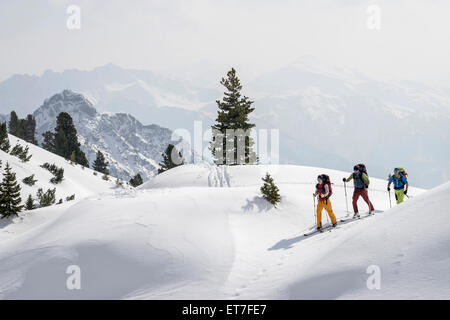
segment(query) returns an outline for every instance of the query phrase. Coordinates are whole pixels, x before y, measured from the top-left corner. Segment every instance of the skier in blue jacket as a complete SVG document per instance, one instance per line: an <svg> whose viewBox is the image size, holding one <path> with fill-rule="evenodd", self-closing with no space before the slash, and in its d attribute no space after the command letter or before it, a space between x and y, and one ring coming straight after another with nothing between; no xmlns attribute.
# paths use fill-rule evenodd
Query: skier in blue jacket
<svg viewBox="0 0 450 320"><path fill-rule="evenodd" d="M392 182L394 185L396 199L398 204L402 203L404 200L404 196L407 195L408 189L408 183L407 179L404 174L400 168L396 168L394 171L394 175L390 177L388 184L388 190L390 193L390 186Z"/></svg>

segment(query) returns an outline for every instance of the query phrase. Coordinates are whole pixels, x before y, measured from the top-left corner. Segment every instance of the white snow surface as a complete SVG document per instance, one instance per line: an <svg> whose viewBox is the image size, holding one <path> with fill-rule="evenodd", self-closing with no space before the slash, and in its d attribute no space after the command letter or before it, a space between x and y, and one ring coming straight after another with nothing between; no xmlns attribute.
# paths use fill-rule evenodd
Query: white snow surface
<svg viewBox="0 0 450 320"><path fill-rule="evenodd" d="M54 298L63 299L351 299L398 299L450 298L450 277L448 273L450 245L450 217L442 205L449 200L450 182L430 191L410 187L410 199L390 210L386 181L373 179L369 193L377 210L383 210L374 216L341 225L335 230L306 238L302 235L314 225L313 194L317 174L328 173L334 183L332 201L333 209L339 218L347 216L344 189L341 181L348 173L318 168L295 166L257 166L221 167L202 164L178 167L158 176L135 191L111 192L107 194L97 194L75 202L21 214L22 218L0 228L0 297L4 299ZM280 189L283 202L275 209L261 198L259 190L265 172L270 172ZM81 273L81 290L68 290L66 269L72 265L80 266ZM370 275L365 272L373 264L381 269L381 290L368 290L366 283ZM361 213L369 209L361 199L359 203ZM350 207L352 188L351 182L347 187ZM328 222L325 213L322 221Z"/></svg>
<svg viewBox="0 0 450 320"><path fill-rule="evenodd" d="M29 146L29 150L28 154L33 156L28 162L24 163L18 158L0 150L0 158L2 165L0 172L4 173L4 168L8 162L12 168L12 172L16 173L16 177L21 186L22 199L24 202L30 193L35 199L38 188L42 188L44 192L48 189L56 188L56 200L63 199L74 194L76 199L80 199L91 196L105 193L108 194L112 192L115 187L115 179L111 178L110 182L102 179L102 173L95 176L93 170L86 168L83 169L81 165L71 163L65 159L41 148L9 134L9 138L11 149L17 144L23 147ZM53 174L40 166L45 163L54 164L58 167L64 169L64 179L61 183L54 185L49 180L53 178ZM27 186L21 180L34 174L37 181L34 186ZM4 177L0 174L0 178Z"/></svg>

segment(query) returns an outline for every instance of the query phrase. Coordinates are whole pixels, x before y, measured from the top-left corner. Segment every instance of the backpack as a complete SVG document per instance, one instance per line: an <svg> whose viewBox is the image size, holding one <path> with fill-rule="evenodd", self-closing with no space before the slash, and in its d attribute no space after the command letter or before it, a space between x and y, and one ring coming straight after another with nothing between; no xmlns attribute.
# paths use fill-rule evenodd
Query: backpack
<svg viewBox="0 0 450 320"><path fill-rule="evenodd" d="M321 181L322 180L324 185L328 185L329 189L329 194L327 198L327 199L330 198L333 192L332 189L330 178L328 175L324 174L323 174L319 177L321 177Z"/></svg>
<svg viewBox="0 0 450 320"><path fill-rule="evenodd" d="M368 174L367 169L365 164L358 164L357 166L359 167L360 171L364 173L368 176Z"/></svg>
<svg viewBox="0 0 450 320"><path fill-rule="evenodd" d="M404 168L402 167L397 167L399 168L395 168L394 170L398 170L400 174L401 175L407 180L408 175Z"/></svg>
<svg viewBox="0 0 450 320"><path fill-rule="evenodd" d="M364 184L367 189L369 187L364 180L362 176L363 173L367 175L368 176L369 176L367 170L366 165L361 163L362 164L358 164L357 167L359 168L360 174L360 178Z"/></svg>

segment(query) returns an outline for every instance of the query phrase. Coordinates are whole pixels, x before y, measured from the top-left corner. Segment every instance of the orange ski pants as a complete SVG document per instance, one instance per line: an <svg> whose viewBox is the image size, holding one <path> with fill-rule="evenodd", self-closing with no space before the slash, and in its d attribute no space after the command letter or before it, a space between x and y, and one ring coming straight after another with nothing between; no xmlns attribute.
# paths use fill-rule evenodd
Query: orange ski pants
<svg viewBox="0 0 450 320"><path fill-rule="evenodd" d="M325 209L330 217L333 224L334 224L337 222L335 214L333 212L331 203L330 199L326 199L328 200L319 200L317 208L317 226L320 227L321 227L322 217L322 213L323 209Z"/></svg>

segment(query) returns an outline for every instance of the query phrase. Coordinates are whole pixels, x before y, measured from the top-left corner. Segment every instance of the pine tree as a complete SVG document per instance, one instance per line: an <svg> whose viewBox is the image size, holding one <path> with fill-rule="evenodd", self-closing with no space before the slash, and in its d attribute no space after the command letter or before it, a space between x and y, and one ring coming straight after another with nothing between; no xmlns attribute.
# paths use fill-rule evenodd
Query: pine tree
<svg viewBox="0 0 450 320"><path fill-rule="evenodd" d="M44 193L42 188L39 188L37 194L37 198L39 199L39 203L40 207L46 207L51 205L55 203L56 202L56 198L55 196L56 192L56 188L52 189L49 189Z"/></svg>
<svg viewBox="0 0 450 320"><path fill-rule="evenodd" d="M129 180L131 181L129 181L132 186L136 188L137 187L143 184L143 180L140 174L137 174L136 176L131 179Z"/></svg>
<svg viewBox="0 0 450 320"><path fill-rule="evenodd" d="M71 164L75 164L76 162L76 156L75 151L72 151L72 152L69 159Z"/></svg>
<svg viewBox="0 0 450 320"><path fill-rule="evenodd" d="M25 127L24 129L25 133L25 137L24 137L27 142L37 145L37 142L35 138L36 122L34 117L32 116L34 115L29 114L25 120Z"/></svg>
<svg viewBox="0 0 450 320"><path fill-rule="evenodd" d="M33 115L29 114L25 119L19 119L15 111L12 110L9 123L9 133L30 143L37 144L37 142L35 138L35 134L36 122Z"/></svg>
<svg viewBox="0 0 450 320"><path fill-rule="evenodd" d="M48 151L54 153L56 152L55 145L55 135L54 133L50 131L47 131L42 134L42 135L44 138L44 140L41 147Z"/></svg>
<svg viewBox="0 0 450 320"><path fill-rule="evenodd" d="M25 203L25 209L28 210L33 210L36 208L36 204L35 206L34 201L31 195L29 195Z"/></svg>
<svg viewBox="0 0 450 320"><path fill-rule="evenodd" d="M10 149L10 145L8 135L6 123L7 122L0 124L0 150L1 150L8 153Z"/></svg>
<svg viewBox="0 0 450 320"><path fill-rule="evenodd" d="M23 162L27 162L31 159L32 155L28 155L29 150L29 146L26 146L23 150L18 156L21 161Z"/></svg>
<svg viewBox="0 0 450 320"><path fill-rule="evenodd" d="M270 202L270 203L276 207L277 204L281 201L281 197L279 193L279 189L275 184L273 179L268 172L267 174L266 172L266 176L262 179L264 183L260 190L263 196L263 198Z"/></svg>
<svg viewBox="0 0 450 320"><path fill-rule="evenodd" d="M15 111L12 111L10 115L9 126L9 133L17 137L19 137L21 129L20 130L21 124L20 126L20 121Z"/></svg>
<svg viewBox="0 0 450 320"><path fill-rule="evenodd" d="M29 186L34 186L35 184L38 180L34 179L35 175L36 174L32 174L32 175L27 177L22 180L23 183Z"/></svg>
<svg viewBox="0 0 450 320"><path fill-rule="evenodd" d="M68 159L73 151L69 150L69 147L67 139L65 132L61 129L57 130L55 129L56 132L54 136L55 148L55 154L59 155Z"/></svg>
<svg viewBox="0 0 450 320"><path fill-rule="evenodd" d="M18 142L12 149L10 153L13 156L20 157L18 156L22 154L24 150L22 146L21 146Z"/></svg>
<svg viewBox="0 0 450 320"><path fill-rule="evenodd" d="M67 159L69 159L72 153L75 152L76 163L77 163L86 167L90 167L88 161L84 153L80 148L80 143L78 142L77 131L73 123L71 116L65 112L61 112L57 118L57 125L55 128L55 153Z"/></svg>
<svg viewBox="0 0 450 320"><path fill-rule="evenodd" d="M54 173L53 171L54 177L50 179L50 182L54 184L56 184L61 183L64 179L64 169L62 168L58 168Z"/></svg>
<svg viewBox="0 0 450 320"><path fill-rule="evenodd" d="M50 182L54 184L57 184L63 181L64 177L64 169L62 168L57 167L56 164L54 164L44 163L44 164L39 167L41 167L48 170L49 171L54 175L54 177L50 179Z"/></svg>
<svg viewBox="0 0 450 320"><path fill-rule="evenodd" d="M100 151L98 151L96 157L96 159L93 164L93 170L104 174L107 175L109 174L108 166L109 164L105 159L105 158L102 152Z"/></svg>
<svg viewBox="0 0 450 320"><path fill-rule="evenodd" d="M226 88L225 96L222 101L216 100L219 109L216 124L212 126L213 132L213 137L210 148L216 164L221 165L225 163L229 165L244 164L253 164L257 162L257 158L256 154L253 150L254 141L249 135L250 130L256 125L249 123L249 114L255 110L252 107L253 101L250 101L248 97L241 95L242 86L234 68L227 73L227 79L223 78L220 83ZM231 146L226 146L228 141ZM243 150L238 149L244 146ZM220 141L223 136L223 142Z"/></svg>
<svg viewBox="0 0 450 320"><path fill-rule="evenodd" d="M20 195L21 188L16 179L16 174L11 172L11 168L7 162L3 176L3 179L0 185L0 214L2 218L7 218L13 215L18 216L18 213L23 209L23 205L20 205L21 201L22 201Z"/></svg>
<svg viewBox="0 0 450 320"><path fill-rule="evenodd" d="M165 151L162 155L163 159L161 163L159 163L160 167L158 170L158 174L160 174L166 171L179 166L184 165L184 160L182 156L181 152L178 151L174 145L170 144L169 144ZM171 159L173 155L175 159Z"/></svg>
<svg viewBox="0 0 450 320"><path fill-rule="evenodd" d="M18 142L12 149L10 154L17 157L23 162L27 162L31 159L32 155L28 155L29 149L29 148L27 145L24 149Z"/></svg>

